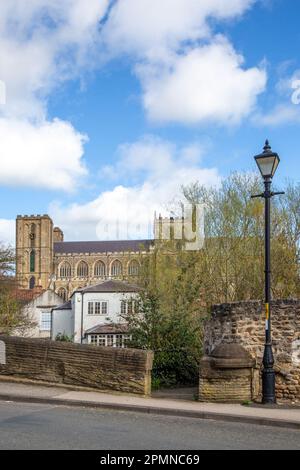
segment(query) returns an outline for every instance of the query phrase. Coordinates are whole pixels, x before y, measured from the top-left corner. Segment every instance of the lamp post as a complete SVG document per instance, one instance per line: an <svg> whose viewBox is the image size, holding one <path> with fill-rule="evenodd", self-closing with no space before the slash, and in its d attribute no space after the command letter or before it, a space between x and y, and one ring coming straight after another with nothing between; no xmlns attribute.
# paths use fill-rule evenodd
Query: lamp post
<svg viewBox="0 0 300 470"><path fill-rule="evenodd" d="M275 386L275 372L273 368L274 362L272 347L271 322L271 310L270 306L271 296L271 239L270 222L271 206L270 202L272 197L279 194L285 194L282 192L271 192L271 186L272 180L280 161L278 154L272 151L267 139L262 153L254 157L257 165L264 180L264 184L265 188L264 193L252 196L252 198L261 197L265 199L265 312L266 316L265 329L265 342L263 360L262 385L262 404L269 404L276 403Z"/></svg>

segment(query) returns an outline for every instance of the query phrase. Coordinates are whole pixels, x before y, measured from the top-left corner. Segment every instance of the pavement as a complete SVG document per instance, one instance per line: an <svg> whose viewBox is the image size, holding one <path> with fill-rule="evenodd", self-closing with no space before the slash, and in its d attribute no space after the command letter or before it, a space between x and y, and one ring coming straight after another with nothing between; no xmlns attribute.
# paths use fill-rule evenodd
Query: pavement
<svg viewBox="0 0 300 470"><path fill-rule="evenodd" d="M0 401L12 402L31 403L105 409L170 416L205 419L281 427L300 430L300 408L279 406L274 407L248 406L237 404L226 404L204 403L198 402L193 399L180 399L168 398L165 393L163 397L157 394L150 398L114 393L104 393L96 391L79 389L74 390L68 387L29 383L22 383L1 378L0 383Z"/></svg>

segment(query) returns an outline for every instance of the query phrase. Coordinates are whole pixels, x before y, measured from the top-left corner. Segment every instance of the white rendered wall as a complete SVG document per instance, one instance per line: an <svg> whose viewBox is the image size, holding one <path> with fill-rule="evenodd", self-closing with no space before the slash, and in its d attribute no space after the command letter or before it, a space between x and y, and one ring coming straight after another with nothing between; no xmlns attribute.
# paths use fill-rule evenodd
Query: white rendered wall
<svg viewBox="0 0 300 470"><path fill-rule="evenodd" d="M129 300L137 296L137 294L131 293L83 293L83 311L82 308L82 293L75 293L72 298L73 307L75 312L74 335L74 342L81 343L81 329L83 332L83 337L87 330L96 326L101 325L124 322L120 316L121 302L123 300ZM88 315L88 302L102 302L104 301L108 303L107 315Z"/></svg>
<svg viewBox="0 0 300 470"><path fill-rule="evenodd" d="M65 309L61 310L52 310L52 324L51 339L54 340L58 334L64 334L70 337L72 337L74 333L74 314L73 310L69 309Z"/></svg>

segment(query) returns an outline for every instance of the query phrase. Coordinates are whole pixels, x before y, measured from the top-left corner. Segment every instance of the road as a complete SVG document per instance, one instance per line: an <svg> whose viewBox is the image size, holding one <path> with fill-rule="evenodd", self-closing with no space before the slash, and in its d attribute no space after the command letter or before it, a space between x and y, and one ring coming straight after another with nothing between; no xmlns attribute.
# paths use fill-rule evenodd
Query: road
<svg viewBox="0 0 300 470"><path fill-rule="evenodd" d="M62 406L0 402L0 449L50 449L125 450L140 449L144 450L185 449L189 450L216 449L300 449L300 431L280 428L206 420L154 415L106 410L64 407Z"/></svg>

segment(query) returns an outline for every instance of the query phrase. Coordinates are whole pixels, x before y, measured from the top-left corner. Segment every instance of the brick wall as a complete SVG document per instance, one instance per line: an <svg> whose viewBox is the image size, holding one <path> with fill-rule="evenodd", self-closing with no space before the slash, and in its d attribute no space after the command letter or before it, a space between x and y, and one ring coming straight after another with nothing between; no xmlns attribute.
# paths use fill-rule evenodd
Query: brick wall
<svg viewBox="0 0 300 470"><path fill-rule="evenodd" d="M151 374L153 358L153 352L133 349L126 349L99 347L35 339L0 336L0 343L5 345L5 364L0 364L0 374L4 375L56 383L89 387L101 390L112 390L122 392L145 395L151 395Z"/></svg>
<svg viewBox="0 0 300 470"><path fill-rule="evenodd" d="M211 319L205 324L204 345L205 353L210 354L216 346L222 343L230 343L235 342L242 345L256 360L256 371L261 367L264 345L265 314L263 304L258 301L248 301L217 305L213 307ZM300 400L300 300L278 300L271 303L272 313L272 330L276 377L276 394L278 399Z"/></svg>

